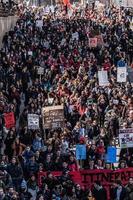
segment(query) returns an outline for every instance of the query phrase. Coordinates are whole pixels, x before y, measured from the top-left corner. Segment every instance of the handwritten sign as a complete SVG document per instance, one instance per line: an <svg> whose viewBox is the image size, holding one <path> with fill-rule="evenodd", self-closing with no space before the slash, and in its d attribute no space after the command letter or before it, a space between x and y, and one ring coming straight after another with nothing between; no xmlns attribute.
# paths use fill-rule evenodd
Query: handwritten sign
<svg viewBox="0 0 133 200"><path fill-rule="evenodd" d="M39 115L35 114L28 114L28 129L36 130L39 129Z"/></svg>
<svg viewBox="0 0 133 200"><path fill-rule="evenodd" d="M117 70L117 82L121 82L120 83L128 81L127 80L127 67L118 67Z"/></svg>
<svg viewBox="0 0 133 200"><path fill-rule="evenodd" d="M60 106L49 106L42 109L43 123L45 130L46 128L49 129L53 128L53 129L61 127L59 128L63 128L64 124L64 110L63 105L58 105Z"/></svg>
<svg viewBox="0 0 133 200"><path fill-rule="evenodd" d="M102 71L98 71L98 74L99 86L108 86L109 84L107 71L103 70Z"/></svg>

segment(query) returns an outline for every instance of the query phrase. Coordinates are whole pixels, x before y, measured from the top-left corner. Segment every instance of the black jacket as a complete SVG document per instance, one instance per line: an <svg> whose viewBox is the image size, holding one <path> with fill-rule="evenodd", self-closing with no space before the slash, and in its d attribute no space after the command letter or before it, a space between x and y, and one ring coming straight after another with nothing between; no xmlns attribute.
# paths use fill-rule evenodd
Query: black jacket
<svg viewBox="0 0 133 200"><path fill-rule="evenodd" d="M117 199L117 188L113 188L112 190L111 188L111 200L113 200ZM122 189L120 196L120 200L125 200L126 196L127 198L127 193L125 188L123 186Z"/></svg>
<svg viewBox="0 0 133 200"><path fill-rule="evenodd" d="M7 168L8 173L11 175L12 179L17 179L22 178L23 174L22 169L20 166L15 164L16 165L12 164L9 164Z"/></svg>
<svg viewBox="0 0 133 200"><path fill-rule="evenodd" d="M95 187L92 192L93 196L94 196L95 200L107 200L107 192L105 188L102 188L99 190L98 191Z"/></svg>

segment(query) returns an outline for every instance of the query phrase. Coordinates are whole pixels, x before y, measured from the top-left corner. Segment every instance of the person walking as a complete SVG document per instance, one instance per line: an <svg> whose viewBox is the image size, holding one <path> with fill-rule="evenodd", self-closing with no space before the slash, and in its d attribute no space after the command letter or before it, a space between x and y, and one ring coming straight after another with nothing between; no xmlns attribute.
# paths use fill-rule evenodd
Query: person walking
<svg viewBox="0 0 133 200"><path fill-rule="evenodd" d="M103 187L99 181L95 181L93 190L92 191L92 195L94 196L95 200L100 200L98 199L107 200L107 192L105 188Z"/></svg>

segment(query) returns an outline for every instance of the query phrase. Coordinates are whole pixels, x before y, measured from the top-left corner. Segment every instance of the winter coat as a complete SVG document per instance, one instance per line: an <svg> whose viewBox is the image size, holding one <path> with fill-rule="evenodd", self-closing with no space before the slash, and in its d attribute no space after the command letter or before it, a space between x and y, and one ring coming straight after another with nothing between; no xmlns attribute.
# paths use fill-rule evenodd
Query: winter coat
<svg viewBox="0 0 133 200"><path fill-rule="evenodd" d="M126 185L125 190L126 188L127 195L127 199L125 200L133 200L133 185L128 185L130 184Z"/></svg>

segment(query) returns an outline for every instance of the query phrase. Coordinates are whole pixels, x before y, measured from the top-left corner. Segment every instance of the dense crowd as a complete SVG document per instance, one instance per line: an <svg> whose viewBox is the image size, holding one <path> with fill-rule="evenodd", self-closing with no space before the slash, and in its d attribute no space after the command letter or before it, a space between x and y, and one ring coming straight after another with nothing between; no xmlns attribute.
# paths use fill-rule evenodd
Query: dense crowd
<svg viewBox="0 0 133 200"><path fill-rule="evenodd" d="M107 194L105 189L98 181L94 183L94 188L89 190L84 191L79 185L74 183L71 179L68 172L73 171L77 171L81 168L86 169L116 169L114 165L106 162L105 156L108 145L115 146L118 139L119 128L133 128L133 93L132 86L129 80L125 83L117 83L117 66L124 65L131 66L133 55L133 32L130 27L130 22L132 17L127 9L118 9L113 7L99 11L92 9L87 8L74 10L70 17L66 11L59 12L58 8L46 15L42 14L42 10L25 8L24 12L20 16L14 28L4 35L3 42L3 47L0 53L0 149L1 156L0 161L0 200L9 200L13 199L28 200L92 200L107 200ZM56 129L48 129L44 130L41 113L41 108L52 105L63 105L65 118L64 127L60 127ZM128 184L124 187L119 180L115 183L112 183L111 196L111 200L133 200L133 178L131 177ZM121 150L119 162L117 168L122 169L128 167L133 167L133 148ZM27 113L40 115L40 130L29 130L27 124ZM76 160L75 149L75 144L86 144L87 154L86 159L81 164ZM14 112L16 122L16 126L8 130L4 125L3 113ZM105 87L99 86L97 73L102 69L107 70L109 78L109 85ZM100 34L103 39L103 44L93 48L89 48L89 38ZM47 173L43 179L41 188L38 186L37 175L39 171L46 171ZM62 171L62 175L59 178L52 176L51 171ZM44 74L40 77L37 72L38 66L44 67ZM43 27L37 27L36 20L43 18ZM71 38L73 33L79 33L76 39Z"/></svg>
<svg viewBox="0 0 133 200"><path fill-rule="evenodd" d="M13 15L17 12L19 11L18 3L12 0L7 1L5 0L4 1L2 0L0 2L0 16L2 17L6 16Z"/></svg>

